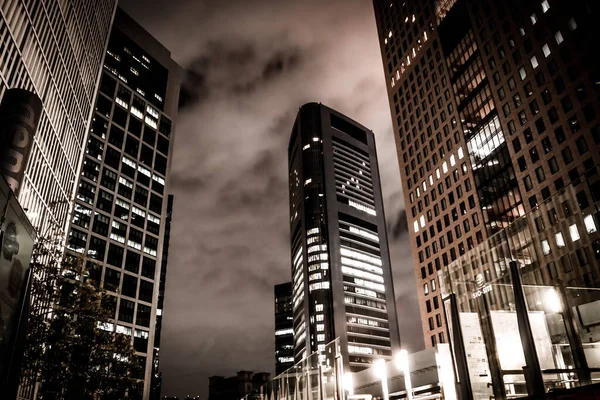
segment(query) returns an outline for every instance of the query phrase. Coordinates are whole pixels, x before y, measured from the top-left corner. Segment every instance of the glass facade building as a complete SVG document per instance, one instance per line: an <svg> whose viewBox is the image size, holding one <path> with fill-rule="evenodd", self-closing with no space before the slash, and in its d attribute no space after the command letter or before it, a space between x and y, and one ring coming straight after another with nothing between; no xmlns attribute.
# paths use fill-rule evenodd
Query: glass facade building
<svg viewBox="0 0 600 400"><path fill-rule="evenodd" d="M462 256L439 272L450 338L460 380L473 399L510 398L528 395L540 399L548 390L571 389L600 381L600 169L594 167L587 175L568 185L506 228Z"/></svg>
<svg viewBox="0 0 600 400"><path fill-rule="evenodd" d="M560 0L496 1L462 0L395 1L374 0L374 5L407 211L425 342L428 347L448 340L437 278L438 272L516 221L599 163L600 126L598 118L600 66L596 59L594 45L586 38L598 36L597 3L588 1L569 2Z"/></svg>
<svg viewBox="0 0 600 400"><path fill-rule="evenodd" d="M168 51L125 13L117 10L108 46L88 138L67 239L67 251L85 257L90 277L100 282L110 294L104 300L114 308L114 321L108 328L130 336L138 356L138 368L135 372L139 382L139 397L149 399L153 365L156 318L162 311L158 304L165 235L168 228L167 199L168 178L174 133L174 119L177 113L181 70L171 58Z"/></svg>
<svg viewBox="0 0 600 400"><path fill-rule="evenodd" d="M343 115L320 104L310 103L301 107L293 128L289 146L290 215L294 351L296 362L315 352L324 362L327 356L322 352L326 344L339 337L344 365L350 372L366 368L377 358L389 359L399 346L395 299L393 288L374 136L372 132Z"/></svg>
<svg viewBox="0 0 600 400"><path fill-rule="evenodd" d="M290 281L279 285L275 285L274 289L275 309L275 357L276 375L278 375L294 365L294 349L293 326L292 299L292 285Z"/></svg>
<svg viewBox="0 0 600 400"><path fill-rule="evenodd" d="M42 101L43 109L19 196L19 201L34 226L41 232L46 232L50 222L64 228L87 135L87 129L107 41L116 7L116 0L99 0L37 1L8 0L0 2L0 98L8 88L21 88L36 93Z"/></svg>

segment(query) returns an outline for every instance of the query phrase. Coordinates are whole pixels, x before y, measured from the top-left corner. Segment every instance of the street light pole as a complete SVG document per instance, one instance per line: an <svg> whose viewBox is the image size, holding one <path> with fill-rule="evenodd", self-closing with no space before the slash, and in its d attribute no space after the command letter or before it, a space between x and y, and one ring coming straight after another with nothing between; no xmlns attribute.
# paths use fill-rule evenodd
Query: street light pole
<svg viewBox="0 0 600 400"><path fill-rule="evenodd" d="M374 364L374 371L376 375L381 381L382 390L383 394L383 400L389 400L389 393L387 380L387 376L386 363L384 359L377 359Z"/></svg>

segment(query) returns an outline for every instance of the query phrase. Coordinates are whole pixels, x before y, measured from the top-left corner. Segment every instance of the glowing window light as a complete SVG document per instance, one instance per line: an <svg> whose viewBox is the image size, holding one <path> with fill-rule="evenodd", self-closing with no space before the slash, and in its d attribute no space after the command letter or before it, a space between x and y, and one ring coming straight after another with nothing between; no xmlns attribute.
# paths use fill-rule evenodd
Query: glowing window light
<svg viewBox="0 0 600 400"><path fill-rule="evenodd" d="M597 230L594 219L592 215L586 215L588 216L584 217L584 222L586 229L588 233L593 233L597 231Z"/></svg>
<svg viewBox="0 0 600 400"><path fill-rule="evenodd" d="M569 226L569 231L571 239L574 242L578 241L580 238L580 237L577 226L576 224L573 224Z"/></svg>

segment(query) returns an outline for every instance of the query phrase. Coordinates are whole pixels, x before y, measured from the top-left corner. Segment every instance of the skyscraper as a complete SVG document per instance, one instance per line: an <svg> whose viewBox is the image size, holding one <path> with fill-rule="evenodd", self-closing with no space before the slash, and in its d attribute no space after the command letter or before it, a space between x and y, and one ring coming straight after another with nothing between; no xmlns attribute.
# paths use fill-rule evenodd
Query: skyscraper
<svg viewBox="0 0 600 400"><path fill-rule="evenodd" d="M34 226L45 232L51 220L63 229L66 220L87 132L87 128L109 32L116 6L116 0L72 0L64 2L43 1L27 2L8 0L0 4L0 98L7 88L22 88L36 93L42 101L43 109L18 199Z"/></svg>
<svg viewBox="0 0 600 400"><path fill-rule="evenodd" d="M274 285L275 333L275 357L276 375L280 374L294 365L294 349L293 326L292 299L292 285L290 281L286 283Z"/></svg>
<svg viewBox="0 0 600 400"><path fill-rule="evenodd" d="M164 299L166 284L166 280L168 264L168 257L174 196L169 193L167 203L164 237L163 241L159 288L157 304L155 332L153 348L153 360L151 386L151 399L160 400L162 384L162 373L159 369L159 360L160 344L162 325L162 320L164 305Z"/></svg>
<svg viewBox="0 0 600 400"><path fill-rule="evenodd" d="M374 6L397 147L417 281L426 346L446 341L445 326L439 293L438 271L510 224L577 179L599 162L598 85L600 70L592 43L585 38L598 37L596 3L587 1L570 2L558 0L508 1L504 2L463 0L393 1L374 0Z"/></svg>
<svg viewBox="0 0 600 400"><path fill-rule="evenodd" d="M126 14L119 9L116 14L104 62L104 67L87 144L67 241L67 251L85 256L91 278L99 281L110 294L108 302L114 306L114 324L109 328L131 336L142 372L138 376L144 399L149 399L153 359L156 315L161 312L157 306L164 238L167 227L167 183L181 75L180 67L170 58L170 52Z"/></svg>
<svg viewBox="0 0 600 400"><path fill-rule="evenodd" d="M292 266L294 350L296 362L315 351L323 351L327 343L339 337L344 366L349 370L356 371L369 366L377 358L390 358L399 345L395 300L393 288L374 136L372 132L345 116L321 104L310 103L301 107L293 128L288 148L289 162L291 256ZM320 354L319 359L325 360L326 354Z"/></svg>

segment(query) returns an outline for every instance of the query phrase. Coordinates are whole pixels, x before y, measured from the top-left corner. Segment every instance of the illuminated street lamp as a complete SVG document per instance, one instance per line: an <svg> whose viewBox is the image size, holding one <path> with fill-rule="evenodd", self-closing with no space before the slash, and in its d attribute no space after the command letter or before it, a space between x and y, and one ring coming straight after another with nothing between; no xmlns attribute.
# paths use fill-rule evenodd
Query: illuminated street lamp
<svg viewBox="0 0 600 400"><path fill-rule="evenodd" d="M407 394L407 400L413 400L412 386L410 374L410 370L407 350L402 349L397 355L396 358L396 367L401 370L404 376L405 387Z"/></svg>
<svg viewBox="0 0 600 400"><path fill-rule="evenodd" d="M343 381L343 385L344 389L348 396L350 396L354 394L353 375L351 372L346 372L344 375Z"/></svg>
<svg viewBox="0 0 600 400"><path fill-rule="evenodd" d="M381 384L383 393L383 400L389 400L389 393L388 389L387 378L386 363L384 359L379 359L374 362L374 372L376 376L381 380Z"/></svg>

